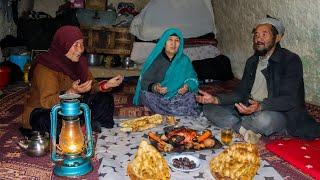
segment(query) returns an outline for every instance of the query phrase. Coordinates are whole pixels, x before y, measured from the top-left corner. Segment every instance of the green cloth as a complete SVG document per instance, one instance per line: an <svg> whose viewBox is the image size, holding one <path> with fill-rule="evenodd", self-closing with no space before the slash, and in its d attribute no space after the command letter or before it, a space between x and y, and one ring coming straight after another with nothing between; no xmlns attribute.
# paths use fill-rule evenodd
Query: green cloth
<svg viewBox="0 0 320 180"><path fill-rule="evenodd" d="M163 33L155 47L149 55L146 60L141 71L139 79L137 84L133 101L134 104L137 105L139 104L139 99L141 87L141 80L145 73L148 68L152 65L154 61L160 54L164 48L167 40L171 35L175 35L179 37L180 41L180 45L176 54L170 65L162 82L160 83L162 87L167 87L168 92L163 97L169 99L177 94L179 89L185 84L188 84L189 91L193 92L198 90L198 82L197 75L193 68L192 64L188 56L183 53L183 49L184 43L183 36L180 30L174 28L170 28Z"/></svg>

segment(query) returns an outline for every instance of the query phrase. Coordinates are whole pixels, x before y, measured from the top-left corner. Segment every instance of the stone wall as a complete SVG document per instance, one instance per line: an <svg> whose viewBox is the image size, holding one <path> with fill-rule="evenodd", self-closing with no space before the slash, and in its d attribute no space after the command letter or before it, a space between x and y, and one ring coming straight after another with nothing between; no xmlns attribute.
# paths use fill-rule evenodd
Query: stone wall
<svg viewBox="0 0 320 180"><path fill-rule="evenodd" d="M282 42L282 46L300 55L303 63L306 94L306 101L315 104L320 105L320 24L320 4L318 0L231 0L212 0L215 16L216 24L218 31L217 38L219 42L219 47L231 60L233 70L236 76L237 77L241 78L245 64L246 59L253 53L252 46L252 37L251 32L256 20L268 14L274 17L281 19L286 28L285 36Z"/></svg>

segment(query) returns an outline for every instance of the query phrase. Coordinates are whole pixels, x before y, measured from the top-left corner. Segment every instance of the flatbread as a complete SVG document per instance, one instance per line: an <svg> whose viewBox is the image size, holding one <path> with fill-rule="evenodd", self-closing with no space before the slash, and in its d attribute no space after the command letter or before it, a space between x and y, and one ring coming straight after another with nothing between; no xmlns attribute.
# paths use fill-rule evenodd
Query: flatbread
<svg viewBox="0 0 320 180"><path fill-rule="evenodd" d="M121 129L120 130L124 132L132 132L143 131L147 129L153 128L162 123L163 121L163 119L161 115L159 114L154 114L156 115L149 116L145 116L129 120L125 121L121 123L120 124Z"/></svg>
<svg viewBox="0 0 320 180"><path fill-rule="evenodd" d="M212 175L218 179L230 178L228 179L237 179L246 180L253 179L256 173L260 166L260 159L258 151L255 145L247 143L237 143L232 145L227 149L226 149L217 156L213 158L210 162L210 168Z"/></svg>
<svg viewBox="0 0 320 180"><path fill-rule="evenodd" d="M144 140L142 140L139 146L137 153L135 157L132 161L130 161L127 167L127 172L131 180L169 180L170 178L170 172L169 167L166 161L162 156L157 150L157 149Z"/></svg>

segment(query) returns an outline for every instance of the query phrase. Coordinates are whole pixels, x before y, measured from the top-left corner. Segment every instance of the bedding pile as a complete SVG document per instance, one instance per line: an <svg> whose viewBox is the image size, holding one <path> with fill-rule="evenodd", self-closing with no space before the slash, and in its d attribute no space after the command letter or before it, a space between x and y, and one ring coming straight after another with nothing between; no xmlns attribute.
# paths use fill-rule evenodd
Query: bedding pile
<svg viewBox="0 0 320 180"><path fill-rule="evenodd" d="M148 4L145 7L133 20L130 27L130 32L134 35L139 39L145 41L150 41L158 39L165 29L174 27L178 28L182 31L184 38L188 38L197 37L210 33L216 34L216 30L211 0L178 0L150 0Z"/></svg>

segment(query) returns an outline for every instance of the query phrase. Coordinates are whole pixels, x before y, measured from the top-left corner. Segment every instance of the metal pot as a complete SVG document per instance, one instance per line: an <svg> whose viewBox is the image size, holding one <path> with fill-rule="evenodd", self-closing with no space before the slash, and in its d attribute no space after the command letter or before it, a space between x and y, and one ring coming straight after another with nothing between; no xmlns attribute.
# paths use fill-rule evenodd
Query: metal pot
<svg viewBox="0 0 320 180"><path fill-rule="evenodd" d="M130 61L130 57L127 57L123 59L122 62L122 67L128 69L129 69L129 68L134 66L134 63L131 59Z"/></svg>
<svg viewBox="0 0 320 180"><path fill-rule="evenodd" d="M18 142L18 144L22 149L26 150L28 156L44 156L49 150L49 137L48 133L41 135L40 132L34 131L32 137L29 139L28 139Z"/></svg>
<svg viewBox="0 0 320 180"><path fill-rule="evenodd" d="M98 66L102 65L104 57L103 55L95 54L88 54L87 57L89 66Z"/></svg>
<svg viewBox="0 0 320 180"><path fill-rule="evenodd" d="M127 57L123 59L122 66L124 68L129 68L130 66L130 59L131 58Z"/></svg>

